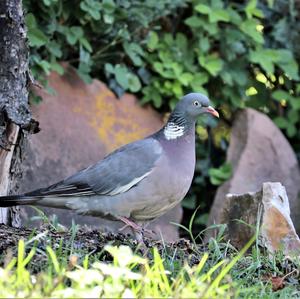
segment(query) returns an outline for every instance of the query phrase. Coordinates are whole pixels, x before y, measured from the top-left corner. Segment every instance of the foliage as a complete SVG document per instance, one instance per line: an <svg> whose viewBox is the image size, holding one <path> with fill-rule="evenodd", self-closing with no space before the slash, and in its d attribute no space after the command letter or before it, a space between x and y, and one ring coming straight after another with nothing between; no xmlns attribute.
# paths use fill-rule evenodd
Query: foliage
<svg viewBox="0 0 300 299"><path fill-rule="evenodd" d="M299 135L300 123L299 43L300 39L299 8L294 0L261 1L253 0L247 1L197 0L175 1L169 0L159 1L83 0L69 1L47 0L40 1L24 0L24 6L28 12L27 16L28 36L31 49L31 66L34 76L41 80L41 74L47 74L52 70L62 74L63 70L58 61L67 61L75 67L83 80L90 82L92 77L103 80L119 95L126 91L136 93L143 103L149 103L161 111L168 111L183 94L192 91L199 91L208 95L221 112L221 118L219 123L209 118L198 125L197 159L196 174L192 190L184 202L186 209L193 209L200 204L202 213L207 213L216 186L231 176L226 169L214 169L223 164L229 140L231 122L236 111L244 107L252 107L269 115L293 143L294 148L300 153L300 139ZM198 219L199 224L205 223L205 214L203 219Z"/></svg>
<svg viewBox="0 0 300 299"><path fill-rule="evenodd" d="M146 39L143 29L150 27L159 18L172 12L181 5L181 1L164 0L159 2L152 0L142 3L138 0L129 1L125 0L104 0L100 1L92 0L61 1L55 0L46 0L40 1L24 0L24 6L27 11L26 22L28 29L28 37L31 50L31 68L33 75L39 78L42 73L47 75L51 71L55 71L62 75L63 69L57 61L67 61L76 66L79 75L87 82L91 81L91 74L95 77L104 78L104 65L113 60L114 66L105 68L107 76L114 73L115 81L110 82L118 89L117 85L125 90L138 91L141 85L140 80L137 75L129 70L125 65L121 65L126 55L137 65L141 65L141 58L142 52L140 44Z"/></svg>
<svg viewBox="0 0 300 299"><path fill-rule="evenodd" d="M263 110L275 117L275 121L280 127L285 129L289 137L296 136L296 127L299 123L300 98L298 81L299 77L298 65L294 57L294 53L282 44L275 48L268 46L274 38L271 33L265 40L264 27L264 14L272 14L272 8L262 5L258 9L256 1L250 1L246 4L239 4L235 1L230 1L226 6L222 0L195 1L193 3L193 13L183 21L184 25L175 34L161 33L149 32L149 40L148 47L152 50L146 54L146 59L152 74L149 84L143 89L144 101L151 101L157 106L162 105L162 98L171 98L170 104L190 90L198 90L209 95L221 110L230 106L231 112L246 106ZM151 41L158 40L157 44Z"/></svg>
<svg viewBox="0 0 300 299"><path fill-rule="evenodd" d="M227 163L226 163L221 166L222 167L216 168L210 168L209 170L209 174L211 182L214 185L220 185L226 181L231 177L232 173L232 169L231 164Z"/></svg>

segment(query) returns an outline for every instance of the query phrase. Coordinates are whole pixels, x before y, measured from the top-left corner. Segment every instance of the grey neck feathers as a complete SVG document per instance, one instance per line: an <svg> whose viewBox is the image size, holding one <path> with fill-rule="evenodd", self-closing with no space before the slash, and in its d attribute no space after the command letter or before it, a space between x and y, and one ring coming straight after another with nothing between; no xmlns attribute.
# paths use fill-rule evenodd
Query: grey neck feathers
<svg viewBox="0 0 300 299"><path fill-rule="evenodd" d="M174 111L170 116L170 117L166 125L164 126L163 131L164 136L167 140L171 140L179 138L183 136L193 127L194 127L195 123L194 121L189 121L181 114L177 113Z"/></svg>

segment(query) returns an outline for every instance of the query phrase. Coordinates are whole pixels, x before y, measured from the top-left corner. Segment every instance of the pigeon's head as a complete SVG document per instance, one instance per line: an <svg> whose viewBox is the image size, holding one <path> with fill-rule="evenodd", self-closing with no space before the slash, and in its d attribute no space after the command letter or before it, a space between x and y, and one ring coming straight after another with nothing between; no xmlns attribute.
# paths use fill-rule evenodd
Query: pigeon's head
<svg viewBox="0 0 300 299"><path fill-rule="evenodd" d="M210 102L208 98L204 95L199 93L189 93L182 98L177 104L175 108L171 114L166 125L165 125L163 130L165 139L169 140L176 139L180 137L185 135L185 133L189 132L191 128L195 128L195 124L197 117L205 113L209 113L219 118L218 112L214 108L210 106Z"/></svg>
<svg viewBox="0 0 300 299"><path fill-rule="evenodd" d="M177 103L177 104L174 110L175 114L180 114L184 116L186 118L193 121L197 119L197 117L205 113L209 113L217 117L219 117L219 113L212 107L210 106L210 102L208 98L204 95L200 93L190 93L186 95Z"/></svg>

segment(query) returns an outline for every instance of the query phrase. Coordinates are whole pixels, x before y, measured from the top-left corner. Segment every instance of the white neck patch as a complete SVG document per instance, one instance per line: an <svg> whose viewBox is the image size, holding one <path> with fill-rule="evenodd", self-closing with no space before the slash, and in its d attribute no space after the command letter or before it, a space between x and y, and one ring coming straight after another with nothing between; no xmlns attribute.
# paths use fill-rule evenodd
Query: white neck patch
<svg viewBox="0 0 300 299"><path fill-rule="evenodd" d="M164 135L167 140L178 139L176 138L180 137L184 135L185 128L184 126L180 126L172 122L168 122L165 127L164 130Z"/></svg>

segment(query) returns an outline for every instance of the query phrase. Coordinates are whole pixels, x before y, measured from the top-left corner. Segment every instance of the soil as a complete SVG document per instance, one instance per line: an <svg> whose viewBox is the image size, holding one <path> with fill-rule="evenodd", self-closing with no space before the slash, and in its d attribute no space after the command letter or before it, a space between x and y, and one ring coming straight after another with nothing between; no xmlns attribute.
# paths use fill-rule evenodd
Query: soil
<svg viewBox="0 0 300 299"><path fill-rule="evenodd" d="M151 260L152 254L152 250L146 250L155 247L163 257L167 254L175 260L187 260L191 266L199 263L199 259L207 248L205 245L194 245L189 240L181 239L174 243L167 243L144 237L144 245L138 242L130 235L125 235L121 233L107 233L82 227L77 230L76 234L71 231L57 231L46 225L34 230L26 228L15 228L0 224L0 257L0 266L6 263L6 256L16 256L17 246L19 240L24 239L26 246L26 252L34 245L38 248L34 257L35 262L44 262L47 258L46 251L46 247L50 246L55 249L61 247L75 253L78 252L99 257L101 256L101 260L111 260L110 256L104 253L104 247L109 244L114 246L127 245L136 253L142 255L147 255Z"/></svg>

